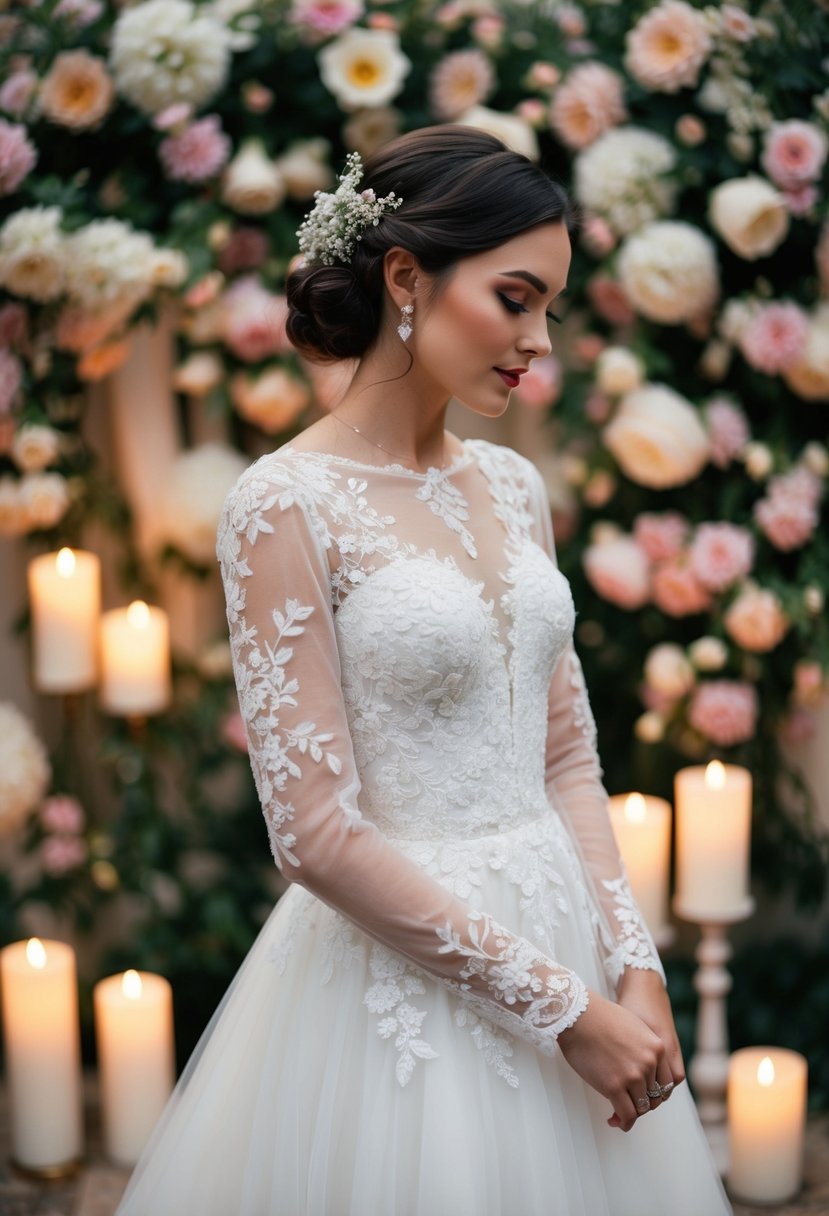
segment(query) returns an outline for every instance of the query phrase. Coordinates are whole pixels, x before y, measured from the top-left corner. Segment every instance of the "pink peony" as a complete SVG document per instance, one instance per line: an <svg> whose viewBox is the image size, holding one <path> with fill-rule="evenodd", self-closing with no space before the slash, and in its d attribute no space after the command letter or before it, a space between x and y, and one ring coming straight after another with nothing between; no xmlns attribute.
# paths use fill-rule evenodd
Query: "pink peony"
<svg viewBox="0 0 829 1216"><path fill-rule="evenodd" d="M748 583L724 614L724 626L730 637L745 650L757 653L766 653L775 648L788 631L790 623L783 610L781 602L775 593Z"/></svg>
<svg viewBox="0 0 829 1216"><path fill-rule="evenodd" d="M699 685L692 696L689 708L689 721L692 726L712 742L723 747L733 746L751 739L755 732L758 709L758 698L755 688L749 683L737 681L720 680L705 682Z"/></svg>
<svg viewBox="0 0 829 1216"><path fill-rule="evenodd" d="M711 595L699 581L690 567L687 552L682 552L675 557L658 564L652 574L652 595L654 603L666 614L677 618L702 613L711 607Z"/></svg>
<svg viewBox="0 0 829 1216"><path fill-rule="evenodd" d="M0 109L16 117L22 117L27 109L34 95L38 81L36 74L28 69L22 69L12 73L0 88Z"/></svg>
<svg viewBox="0 0 829 1216"><path fill-rule="evenodd" d="M231 147L231 140L221 129L219 116L210 115L193 123L180 134L168 136L159 146L159 154L168 179L197 183L215 177L224 166L229 158Z"/></svg>
<svg viewBox="0 0 829 1216"><path fill-rule="evenodd" d="M822 492L822 481L806 468L801 466L771 479L768 484L765 497L754 505L754 517L759 527L775 547L783 551L790 551L800 547L811 539L819 519L819 505Z"/></svg>
<svg viewBox="0 0 829 1216"><path fill-rule="evenodd" d="M4 415L9 413L20 390L22 382L22 370L21 363L13 353L7 348L0 348L0 415Z"/></svg>
<svg viewBox="0 0 829 1216"><path fill-rule="evenodd" d="M290 349L285 328L287 317L287 303L285 299L271 294L251 275L237 280L223 295L223 337L226 344L240 359L249 362L257 362L271 355L285 352Z"/></svg>
<svg viewBox="0 0 829 1216"><path fill-rule="evenodd" d="M562 381L562 367L556 356L551 354L543 358L534 360L527 373L523 376L515 393L516 399L523 405L533 409L545 409L553 405L560 397Z"/></svg>
<svg viewBox="0 0 829 1216"><path fill-rule="evenodd" d="M429 84L430 103L433 112L441 121L451 121L457 119L468 109L483 102L490 94L495 82L495 76L489 58L480 50L473 49L453 52L445 57L433 71Z"/></svg>
<svg viewBox="0 0 829 1216"><path fill-rule="evenodd" d="M631 536L620 536L602 543L589 546L585 551L583 558L585 573L591 585L600 596L619 607L629 610L641 608L649 599L650 564L644 551Z"/></svg>
<svg viewBox="0 0 829 1216"><path fill-rule="evenodd" d="M596 275L587 283L587 293L593 307L600 316L613 326L624 326L632 324L635 318L635 312L623 287L618 281L606 275Z"/></svg>
<svg viewBox="0 0 829 1216"><path fill-rule="evenodd" d="M258 269L266 260L269 249L268 235L259 229L247 226L241 226L233 230L218 255L218 267L224 274L230 276L241 271Z"/></svg>
<svg viewBox="0 0 829 1216"><path fill-rule="evenodd" d="M625 121L627 114L623 101L623 80L617 73L597 62L588 62L577 67L569 73L557 90L550 108L550 125L568 149L581 149L588 146L607 130Z"/></svg>
<svg viewBox="0 0 829 1216"><path fill-rule="evenodd" d="M689 559L691 570L703 587L712 592L722 592L749 573L752 567L754 556L754 541L751 533L745 528L725 522L702 523L697 529L689 550Z"/></svg>
<svg viewBox="0 0 829 1216"><path fill-rule="evenodd" d="M362 16L364 9L362 0L295 0L288 18L294 23L303 26L316 33L329 37L340 33L350 27Z"/></svg>
<svg viewBox="0 0 829 1216"><path fill-rule="evenodd" d="M705 416L711 447L711 461L721 469L727 467L730 462L741 454L751 438L747 420L743 411L726 398L713 398L705 407Z"/></svg>
<svg viewBox="0 0 829 1216"><path fill-rule="evenodd" d="M805 348L809 334L809 319L806 313L793 302L771 302L758 309L749 319L740 336L740 347L747 361L756 369L770 375L786 371L799 359Z"/></svg>
<svg viewBox="0 0 829 1216"><path fill-rule="evenodd" d="M85 817L82 806L77 799L69 795L59 794L47 798L43 803L40 810L40 818L41 824L46 831L55 833L76 834L83 830L85 822Z"/></svg>
<svg viewBox="0 0 829 1216"><path fill-rule="evenodd" d="M823 131L813 124L801 120L793 119L785 122L772 124L767 133L761 163L769 178L781 189L794 189L819 179L829 148L829 141Z"/></svg>
<svg viewBox="0 0 829 1216"><path fill-rule="evenodd" d="M687 538L690 528L688 521L677 512L650 513L645 511L636 518L633 525L634 537L651 561L656 562L668 561L678 556Z"/></svg>
<svg viewBox="0 0 829 1216"><path fill-rule="evenodd" d="M82 864L87 856L87 847L83 839L77 836L52 835L43 840L40 847L40 860L44 870L53 877L57 877Z"/></svg>
<svg viewBox="0 0 829 1216"><path fill-rule="evenodd" d="M13 193L30 172L37 160L37 153L33 144L28 140L26 130L23 126L9 123L0 118L0 195Z"/></svg>
<svg viewBox="0 0 829 1216"><path fill-rule="evenodd" d="M221 723L220 731L222 739L236 750L246 754L248 750L248 742L245 723L238 709L228 714Z"/></svg>

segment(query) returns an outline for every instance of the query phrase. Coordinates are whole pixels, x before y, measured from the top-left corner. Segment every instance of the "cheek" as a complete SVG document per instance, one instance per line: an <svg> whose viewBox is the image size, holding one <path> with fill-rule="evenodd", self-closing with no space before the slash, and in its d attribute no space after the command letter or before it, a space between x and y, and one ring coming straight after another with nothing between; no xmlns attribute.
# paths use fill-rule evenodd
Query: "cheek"
<svg viewBox="0 0 829 1216"><path fill-rule="evenodd" d="M434 316L435 330L439 344L448 357L457 365L464 352L469 355L483 354L488 358L495 348L502 346L505 340L505 318L499 313L498 301L491 301L484 295L466 292L461 298L445 299L443 307L437 310Z"/></svg>

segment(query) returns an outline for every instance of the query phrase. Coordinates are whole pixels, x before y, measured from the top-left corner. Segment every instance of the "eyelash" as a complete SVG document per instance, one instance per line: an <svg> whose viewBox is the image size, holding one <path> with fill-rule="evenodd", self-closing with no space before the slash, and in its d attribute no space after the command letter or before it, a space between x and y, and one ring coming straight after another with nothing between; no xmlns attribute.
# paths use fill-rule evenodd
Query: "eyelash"
<svg viewBox="0 0 829 1216"><path fill-rule="evenodd" d="M529 312L527 308L519 302L500 292L495 292L506 309L511 313L524 313ZM545 315L549 320L558 324L562 324L562 319L558 316L548 311Z"/></svg>

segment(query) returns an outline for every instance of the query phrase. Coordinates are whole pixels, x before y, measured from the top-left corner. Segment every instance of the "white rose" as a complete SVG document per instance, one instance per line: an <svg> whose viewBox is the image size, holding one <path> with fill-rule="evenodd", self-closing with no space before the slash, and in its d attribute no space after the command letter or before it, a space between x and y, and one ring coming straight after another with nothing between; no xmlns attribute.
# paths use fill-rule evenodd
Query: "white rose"
<svg viewBox="0 0 829 1216"><path fill-rule="evenodd" d="M699 474L709 457L710 448L708 436L695 408L685 399L665 385L647 384L622 398L612 421L604 428L602 439L629 478L639 484L659 489L685 484Z"/></svg>
<svg viewBox="0 0 829 1216"><path fill-rule="evenodd" d="M611 396L618 396L636 389L642 384L644 371L641 360L631 351L625 347L611 346L602 351L597 361L596 370L597 385L601 391Z"/></svg>
<svg viewBox="0 0 829 1216"><path fill-rule="evenodd" d="M59 226L63 214L58 207L34 207L16 211L7 218L0 230L0 284L15 294L42 302L54 299L63 290L65 265L64 239Z"/></svg>
<svg viewBox="0 0 829 1216"><path fill-rule="evenodd" d="M674 221L660 221L650 223L625 240L619 255L617 266L619 281L634 308L648 319L665 324L674 324L690 320L708 311L713 305L719 292L719 275L713 243L700 231L690 224Z"/></svg>
<svg viewBox="0 0 829 1216"><path fill-rule="evenodd" d="M765 179L755 175L723 182L713 190L709 202L709 218L711 225L733 251L746 260L754 260L772 253L786 237L789 227L789 214L784 197Z"/></svg>
<svg viewBox="0 0 829 1216"><path fill-rule="evenodd" d="M286 189L291 198L303 200L312 198L316 191L326 191L333 184L334 174L327 161L330 150L330 143L321 137L297 142L291 145L276 163L285 183Z"/></svg>
<svg viewBox="0 0 829 1216"><path fill-rule="evenodd" d="M720 639L706 634L690 645L688 652L690 660L698 671L711 672L722 670L728 659L728 650L726 644Z"/></svg>
<svg viewBox="0 0 829 1216"><path fill-rule="evenodd" d="M26 472L39 472L57 460L60 444L60 433L52 428L44 425L27 425L20 428L15 435L11 447L11 455L20 470Z"/></svg>
<svg viewBox="0 0 829 1216"><path fill-rule="evenodd" d="M214 559L217 528L225 498L248 463L236 450L221 444L205 444L180 454L171 469L163 504L162 530L164 538L197 564L210 565Z"/></svg>
<svg viewBox="0 0 829 1216"><path fill-rule="evenodd" d="M188 268L188 260L182 252L169 248L157 248L150 253L149 264L149 274L151 283L155 286L163 288L179 288L187 278Z"/></svg>
<svg viewBox="0 0 829 1216"><path fill-rule="evenodd" d="M814 401L829 401L829 306L823 304L810 319L809 330L805 348L796 362L784 372L784 377L790 388L802 398Z"/></svg>
<svg viewBox="0 0 829 1216"><path fill-rule="evenodd" d="M281 204L285 195L285 184L279 168L267 155L261 141L257 139L247 139L225 170L222 183L222 200L237 212L247 215L262 215L273 211Z"/></svg>
<svg viewBox="0 0 829 1216"><path fill-rule="evenodd" d="M540 153L536 134L530 125L521 118L490 109L481 105L476 105L467 110L457 118L456 122L469 127L485 131L499 139L510 149L521 154L534 161L538 161Z"/></svg>
<svg viewBox="0 0 829 1216"><path fill-rule="evenodd" d="M756 303L741 299L731 299L725 305L718 320L717 327L723 338L732 344L739 345L746 329L757 313Z"/></svg>
<svg viewBox="0 0 829 1216"><path fill-rule="evenodd" d="M19 490L21 503L25 511L27 519L27 530L52 528L62 519L70 504L70 499L67 480L60 474L55 472L41 472L26 475L20 483Z"/></svg>
<svg viewBox="0 0 829 1216"><path fill-rule="evenodd" d="M176 368L173 374L173 384L176 391L197 397L204 396L220 384L224 376L224 366L222 361L215 353L208 351L198 351L189 355L185 361Z"/></svg>
<svg viewBox="0 0 829 1216"><path fill-rule="evenodd" d="M10 702L0 703L0 832L6 833L14 830L45 795L51 776L51 771L47 751L28 720Z"/></svg>
<svg viewBox="0 0 829 1216"><path fill-rule="evenodd" d="M651 688L667 697L674 699L684 696L695 683L694 671L683 650L677 644L665 643L653 647L646 657L644 668L645 679Z"/></svg>
<svg viewBox="0 0 829 1216"><path fill-rule="evenodd" d="M818 477L829 477L829 452L825 445L812 441L805 446L802 455L803 464Z"/></svg>
<svg viewBox="0 0 829 1216"><path fill-rule="evenodd" d="M401 51L397 34L390 31L361 29L352 27L320 51L318 57L322 81L343 109L349 110L365 107L385 105L399 93L411 67L411 60Z"/></svg>

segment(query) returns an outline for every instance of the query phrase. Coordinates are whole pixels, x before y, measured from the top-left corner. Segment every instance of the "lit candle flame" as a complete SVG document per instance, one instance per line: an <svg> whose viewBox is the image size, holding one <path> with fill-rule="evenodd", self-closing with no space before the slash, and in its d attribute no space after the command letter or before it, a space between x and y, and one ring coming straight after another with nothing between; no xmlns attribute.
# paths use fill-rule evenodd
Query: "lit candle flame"
<svg viewBox="0 0 829 1216"><path fill-rule="evenodd" d="M713 760L708 765L705 771L705 782L708 788L714 790L719 790L723 788L726 780L726 774L724 765L718 760Z"/></svg>
<svg viewBox="0 0 829 1216"><path fill-rule="evenodd" d="M40 939L34 937L28 940L25 953L28 963L34 968L39 970L43 969L46 965L47 958L45 949Z"/></svg>
<svg viewBox="0 0 829 1216"><path fill-rule="evenodd" d="M764 1056L759 1063L757 1071L757 1078L758 1084L764 1087L769 1087L775 1082L775 1071L772 1059L768 1056Z"/></svg>
<svg viewBox="0 0 829 1216"><path fill-rule="evenodd" d="M127 620L131 628L142 630L146 629L149 623L150 617L149 609L146 603L141 600L136 600L131 603L127 610Z"/></svg>
<svg viewBox="0 0 829 1216"><path fill-rule="evenodd" d="M631 793L626 799L624 807L624 815L628 822L633 823L644 823L646 816L646 804L642 795L638 793Z"/></svg>
<svg viewBox="0 0 829 1216"><path fill-rule="evenodd" d="M140 976L136 970L130 969L124 973L122 980L122 991L125 997L131 1000L139 1000L143 991L143 984Z"/></svg>
<svg viewBox="0 0 829 1216"><path fill-rule="evenodd" d="M70 578L75 573L76 561L75 555L71 548L64 547L60 549L56 558L56 568L57 572L61 577Z"/></svg>

